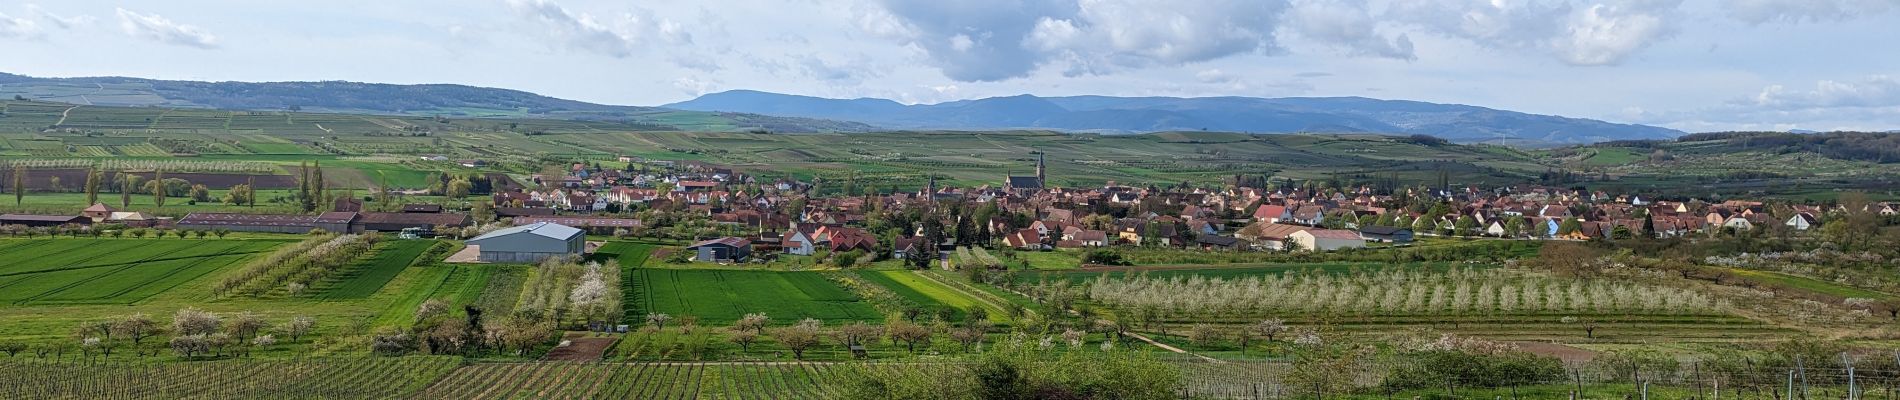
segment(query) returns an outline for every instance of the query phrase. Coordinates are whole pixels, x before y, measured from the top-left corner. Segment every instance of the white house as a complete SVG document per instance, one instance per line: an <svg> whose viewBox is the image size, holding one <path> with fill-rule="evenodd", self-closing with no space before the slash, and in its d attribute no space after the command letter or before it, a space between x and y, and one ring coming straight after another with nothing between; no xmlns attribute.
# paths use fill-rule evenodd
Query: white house
<svg viewBox="0 0 1900 400"><path fill-rule="evenodd" d="M782 238L781 245L785 253L797 255L813 255L816 241L803 232L794 230Z"/></svg>
<svg viewBox="0 0 1900 400"><path fill-rule="evenodd" d="M1786 226L1799 230L1807 230L1816 225L1816 220L1812 215L1804 212L1805 213L1798 213L1785 222Z"/></svg>

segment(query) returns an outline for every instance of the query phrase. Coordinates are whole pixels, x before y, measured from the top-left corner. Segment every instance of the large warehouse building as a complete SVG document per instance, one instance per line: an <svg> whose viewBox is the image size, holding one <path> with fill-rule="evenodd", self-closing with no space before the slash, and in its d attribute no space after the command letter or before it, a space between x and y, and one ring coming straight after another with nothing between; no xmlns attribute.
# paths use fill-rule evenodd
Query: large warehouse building
<svg viewBox="0 0 1900 400"><path fill-rule="evenodd" d="M467 245L477 248L479 260L486 262L517 263L533 263L552 257L582 254L586 249L585 234L581 229L558 224L543 222L497 230L466 241Z"/></svg>

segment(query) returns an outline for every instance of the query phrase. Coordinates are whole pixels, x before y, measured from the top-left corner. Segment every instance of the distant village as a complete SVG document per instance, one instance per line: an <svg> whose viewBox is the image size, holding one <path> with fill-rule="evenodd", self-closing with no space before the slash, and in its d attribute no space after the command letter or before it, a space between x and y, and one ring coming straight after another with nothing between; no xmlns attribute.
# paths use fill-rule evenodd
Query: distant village
<svg viewBox="0 0 1900 400"><path fill-rule="evenodd" d="M928 254L933 245L941 256L961 244L1039 250L1144 247L1232 251L1335 251L1373 246L1403 246L1425 236L1485 237L1532 240L1619 240L1679 237L1774 229L1801 231L1817 228L1841 205L1769 204L1757 201L1654 201L1635 196L1530 185L1490 188L1398 188L1382 193L1367 187L1323 189L1305 186L1200 188L1108 186L1081 188L1051 186L1039 154L1033 175L1003 176L992 186L940 187L934 178L917 192L811 196L815 183L781 179L763 180L725 168L620 157L626 168L603 168L598 164L572 163L559 174L536 174L519 185L494 185L494 192L461 211L436 204L408 204L389 212L366 211L363 198L335 197L327 211L307 214L192 213L172 220L95 204L76 215L0 215L0 229L12 234L34 229L86 230L96 223L181 231L305 233L317 230L342 233L389 232L409 236L448 235L481 239L513 226L503 234L560 233L552 252L575 251L572 237L583 233L624 237L655 235L658 225L639 217L663 210L670 224L698 220L722 234L684 237L699 262L743 262L760 256L854 253L910 259ZM1865 210L1890 217L1900 212L1900 203L1871 203ZM483 259L516 260L523 256L485 252Z"/></svg>

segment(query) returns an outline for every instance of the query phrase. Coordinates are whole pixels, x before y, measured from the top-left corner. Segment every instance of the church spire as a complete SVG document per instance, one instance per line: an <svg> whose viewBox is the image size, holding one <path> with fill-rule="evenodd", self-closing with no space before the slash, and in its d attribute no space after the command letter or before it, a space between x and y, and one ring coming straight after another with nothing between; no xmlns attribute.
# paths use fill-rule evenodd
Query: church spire
<svg viewBox="0 0 1900 400"><path fill-rule="evenodd" d="M1035 174L1037 181L1047 187L1045 172L1044 156L1045 152L1037 150L1037 160Z"/></svg>

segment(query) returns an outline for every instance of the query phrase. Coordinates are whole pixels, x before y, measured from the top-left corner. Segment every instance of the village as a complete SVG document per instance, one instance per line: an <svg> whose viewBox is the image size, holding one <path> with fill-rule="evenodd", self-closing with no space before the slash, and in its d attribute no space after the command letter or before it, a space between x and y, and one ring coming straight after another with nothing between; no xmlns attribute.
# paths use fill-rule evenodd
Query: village
<svg viewBox="0 0 1900 400"><path fill-rule="evenodd" d="M393 212L366 211L364 198L337 196L323 199L330 208L307 214L193 213L174 219L94 203L76 215L0 214L0 232L12 234L126 234L110 228L135 228L134 235L248 232L303 234L315 231L342 233L385 232L412 238L441 236L475 240L502 228L554 225L597 236L666 238L689 242L694 261L723 263L768 262L781 255L859 258L845 263L899 259L921 266L928 260L944 259L960 245L1045 251L1127 248L1167 248L1212 251L1348 251L1359 248L1405 246L1426 237L1588 241L1748 234L1770 230L1799 232L1814 229L1848 205L1774 204L1758 201L1651 200L1635 195L1531 185L1488 188L1408 187L1380 192L1368 186L1320 187L1311 182L1260 187L1138 187L1113 184L1086 188L1053 187L1038 153L1034 175L1002 177L995 186L939 187L934 177L916 192L847 188L843 194L819 195L813 182L759 178L727 168L619 157L625 168L603 168L599 162L567 164L563 174L528 175L524 185L497 185L484 199L459 204L405 204ZM564 242L526 252L543 256L590 251ZM1867 203L1863 210L1887 217L1900 213L1900 204ZM539 257L481 253L484 261L535 262Z"/></svg>

